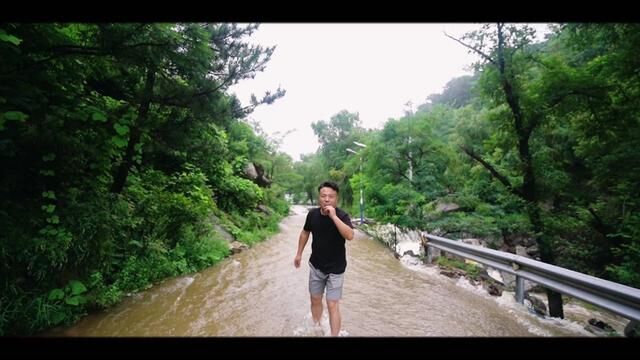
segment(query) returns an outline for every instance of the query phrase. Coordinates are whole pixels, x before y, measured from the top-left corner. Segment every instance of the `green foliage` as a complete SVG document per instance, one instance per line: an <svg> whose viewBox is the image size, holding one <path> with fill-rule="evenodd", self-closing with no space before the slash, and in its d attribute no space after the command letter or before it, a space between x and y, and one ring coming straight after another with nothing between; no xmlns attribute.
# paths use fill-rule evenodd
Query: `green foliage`
<svg viewBox="0 0 640 360"><path fill-rule="evenodd" d="M278 215L283 216L287 216L290 210L290 206L289 202L284 199L286 189L278 183L276 183L269 188L264 191L264 199L271 209L275 211Z"/></svg>
<svg viewBox="0 0 640 360"><path fill-rule="evenodd" d="M87 289L82 282L75 280L71 280L68 285L63 288L56 288L51 290L48 295L47 299L50 301L56 301L63 302L68 305L77 306L83 304L87 301L85 296L81 295L87 291Z"/></svg>
<svg viewBox="0 0 640 360"><path fill-rule="evenodd" d="M246 42L258 25L212 24L148 24L6 23L0 30L0 85L0 109L0 257L0 335L31 334L56 325L68 324L90 310L112 306L124 295L170 276L193 272L220 261L228 253L227 244L217 238L210 222L213 213L235 238L252 245L277 231L278 220L289 212L285 196L295 202L316 203L318 183L333 178L342 186L339 206L358 214L357 193L364 188L365 216L451 236L486 237L493 244L513 238L535 238L549 249L558 265L640 287L640 227L638 190L640 182L640 127L639 24L564 24L543 43L533 43L532 30L521 25L503 25L503 46L498 46L495 25L488 25L461 40L477 44L486 56L475 64L475 75L450 80L443 92L399 119L392 119L380 130L363 130L357 113L342 112L312 125L322 148L296 162L277 150L286 135L267 137L257 125L240 121L258 105L271 103L285 93L280 89L244 106L227 91L230 86L263 70L274 50ZM270 186L248 180L243 168L250 162L262 168ZM504 71L486 59L504 55ZM442 211L442 204L456 205L456 210ZM505 80L513 89L507 102ZM368 144L367 148L355 148L353 141ZM520 109L518 120L512 103Z"/></svg>
<svg viewBox="0 0 640 360"><path fill-rule="evenodd" d="M612 264L606 267L606 271L615 279L621 283L628 284L637 288L640 287L640 215L636 213L627 217L623 223L620 233L611 234L612 239L621 238L618 242L620 245L612 250L614 255L622 259L619 264Z"/></svg>
<svg viewBox="0 0 640 360"><path fill-rule="evenodd" d="M264 195L262 189L256 184L249 180L235 176L229 176L231 177L226 177L218 190L217 201L224 210L231 211L248 211L255 208L259 202L263 200Z"/></svg>
<svg viewBox="0 0 640 360"><path fill-rule="evenodd" d="M6 122L10 121L14 121L23 122L28 119L28 115L22 112L18 111L8 111L0 115L0 131L4 129L5 125Z"/></svg>
<svg viewBox="0 0 640 360"><path fill-rule="evenodd" d="M89 301L89 309L105 309L117 303L122 297L122 292L115 284L108 286L104 283L104 278L101 272L94 272L89 277L89 282L88 282L90 290L88 295Z"/></svg>
<svg viewBox="0 0 640 360"><path fill-rule="evenodd" d="M190 271L188 272L194 272L215 264L222 260L225 257L229 255L229 249L227 243L216 237L211 229L204 235L200 235L192 228L188 227L183 230L181 238L174 252L176 256L182 254Z"/></svg>
<svg viewBox="0 0 640 360"><path fill-rule="evenodd" d="M349 153L346 149L357 148L361 157L366 157L365 151L355 146L354 141L362 142L365 133L361 125L358 113L353 113L343 110L336 114L328 121L322 120L314 122L311 126L321 146L320 152L321 156L315 160L311 168L302 169L303 173L310 171L315 172L304 177L302 185L310 201L317 195L317 187L322 181L329 180L336 181L340 188L340 200L345 208L353 204L353 192L348 177L357 171L358 156Z"/></svg>
<svg viewBox="0 0 640 360"><path fill-rule="evenodd" d="M7 33L4 29L0 29L0 41L4 42L8 42L16 46L20 45L22 41L22 39Z"/></svg>
<svg viewBox="0 0 640 360"><path fill-rule="evenodd" d="M472 90L474 83L477 79L476 76L462 76L450 80L445 86L441 94L433 94L427 97L430 102L419 108L419 110L428 111L431 109L434 104L444 104L454 108L459 108L469 104L472 98Z"/></svg>
<svg viewBox="0 0 640 360"><path fill-rule="evenodd" d="M227 225L227 230L238 240L250 246L262 241L279 230L278 226L281 215L275 214L269 215L257 212L254 212L243 215L236 213L232 213L229 220L234 225L230 226Z"/></svg>
<svg viewBox="0 0 640 360"><path fill-rule="evenodd" d="M301 179L291 187L294 201L307 202L313 199L315 183L331 177L356 190L364 188L365 214L381 222L389 222L452 237L484 237L494 249L515 239L534 239L538 243L541 256L562 266L636 287L640 286L639 220L640 159L636 150L640 145L640 102L640 78L639 74L640 28L638 24L611 23L607 24L562 24L544 42L534 43L533 29L517 24L486 24L460 40L482 52L474 66L475 74L450 80L442 93L429 96L427 103L418 106L418 112L407 111L403 117L387 121L381 130L358 132L359 139L354 138L357 117L343 111L329 121L315 122L313 128L322 146L319 152L307 155L293 165ZM366 149L358 150L363 159L363 171L359 169L359 158L344 153L354 140L368 144ZM349 201L347 208L353 213L359 213L358 203ZM498 29L503 41L498 41Z"/></svg>
<svg viewBox="0 0 640 360"><path fill-rule="evenodd" d="M262 201L285 212L284 191L269 193L243 177L238 168L245 161L265 161L277 153L263 136L239 120L259 105L270 103L285 94L281 89L243 107L234 96L227 94L229 86L263 70L275 49L252 45L245 39L257 29L257 25L215 24L124 23L110 24L47 23L43 24L7 23L0 30L0 83L12 86L0 86L0 188L0 279L0 334L31 334L55 325L69 324L89 310L108 307L118 302L124 294L145 287L164 278L198 270L217 263L228 254L227 244L217 238L209 221L218 208L251 214ZM289 172L293 165L282 156L269 175Z"/></svg>

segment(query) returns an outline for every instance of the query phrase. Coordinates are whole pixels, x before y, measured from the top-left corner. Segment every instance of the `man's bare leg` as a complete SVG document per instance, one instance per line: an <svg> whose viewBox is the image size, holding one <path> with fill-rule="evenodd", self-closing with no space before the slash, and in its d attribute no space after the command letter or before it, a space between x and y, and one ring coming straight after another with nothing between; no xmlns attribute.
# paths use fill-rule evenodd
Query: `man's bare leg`
<svg viewBox="0 0 640 360"><path fill-rule="evenodd" d="M339 300L327 300L327 305L329 314L329 318L331 331L331 336L338 336L341 326L341 316L339 310Z"/></svg>
<svg viewBox="0 0 640 360"><path fill-rule="evenodd" d="M311 300L311 311L313 320L315 324L319 324L322 316L323 309L322 298L323 294L318 294L320 295L312 295L310 296Z"/></svg>

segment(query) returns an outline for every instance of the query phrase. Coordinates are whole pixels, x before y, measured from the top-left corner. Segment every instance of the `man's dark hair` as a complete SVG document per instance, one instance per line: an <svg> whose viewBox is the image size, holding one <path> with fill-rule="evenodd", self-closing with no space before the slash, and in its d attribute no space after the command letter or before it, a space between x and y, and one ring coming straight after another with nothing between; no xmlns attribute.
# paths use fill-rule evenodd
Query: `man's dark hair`
<svg viewBox="0 0 640 360"><path fill-rule="evenodd" d="M324 187L328 187L339 193L339 187L337 184L337 183L330 181L326 181L322 183L321 183L318 188L318 193Z"/></svg>

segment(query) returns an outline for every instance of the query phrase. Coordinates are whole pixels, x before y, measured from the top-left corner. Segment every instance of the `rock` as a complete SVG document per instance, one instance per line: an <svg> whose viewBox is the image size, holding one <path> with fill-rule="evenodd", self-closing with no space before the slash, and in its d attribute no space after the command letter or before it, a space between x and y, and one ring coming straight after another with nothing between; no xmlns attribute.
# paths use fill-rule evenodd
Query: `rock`
<svg viewBox="0 0 640 360"><path fill-rule="evenodd" d="M503 284L507 290L511 291L515 291L516 281L516 276L510 273L506 272L500 271L500 275L503 280Z"/></svg>
<svg viewBox="0 0 640 360"><path fill-rule="evenodd" d="M264 187L270 187L272 180L268 178L264 172L264 169L260 164L254 163L254 166L258 175L257 179L255 181L259 186Z"/></svg>
<svg viewBox="0 0 640 360"><path fill-rule="evenodd" d="M414 257L418 256L411 250L407 250L409 251L405 251L403 254L403 256L408 255Z"/></svg>
<svg viewBox="0 0 640 360"><path fill-rule="evenodd" d="M527 253L527 248L523 246L519 245L518 244L515 248L515 254L521 256L529 258L529 256Z"/></svg>
<svg viewBox="0 0 640 360"><path fill-rule="evenodd" d="M232 234L231 234L224 228L220 225L221 221L217 216L211 214L210 218L210 222L213 224L214 230L223 239L230 243L231 242L235 240L235 239Z"/></svg>
<svg viewBox="0 0 640 360"><path fill-rule="evenodd" d="M472 238L467 238L461 240L463 243L476 246L486 247L486 241L480 239Z"/></svg>
<svg viewBox="0 0 640 360"><path fill-rule="evenodd" d="M255 180L258 178L258 174L256 169L253 163L252 162L248 162L245 166L244 171L244 175L251 180Z"/></svg>
<svg viewBox="0 0 640 360"><path fill-rule="evenodd" d="M490 295L495 296L500 296L502 295L502 291L499 287L494 284L490 284L487 286L487 290Z"/></svg>
<svg viewBox="0 0 640 360"><path fill-rule="evenodd" d="M531 296L528 292L525 292L525 304L530 312L534 313L540 316L547 316L547 312L548 313L546 304L541 300L536 297Z"/></svg>
<svg viewBox="0 0 640 360"><path fill-rule="evenodd" d="M509 244L504 243L500 245L500 246L497 250L499 251L511 253L515 253L515 247L509 245Z"/></svg>
<svg viewBox="0 0 640 360"><path fill-rule="evenodd" d="M596 335L601 336L611 336L618 335L614 328L613 328L608 324L600 320L592 318L588 320L588 324L584 328L584 329Z"/></svg>
<svg viewBox="0 0 640 360"><path fill-rule="evenodd" d="M596 318L592 318L588 320L588 322L589 324L598 328L605 331L610 332L615 332L615 329L614 329L608 324L600 320L594 319Z"/></svg>
<svg viewBox="0 0 640 360"><path fill-rule="evenodd" d="M215 224L214 226L214 230L225 240L228 242L232 242L235 240L233 236L221 226L219 224Z"/></svg>
<svg viewBox="0 0 640 360"><path fill-rule="evenodd" d="M460 273L454 270L441 270L439 274L444 275L451 278L458 278L462 275Z"/></svg>
<svg viewBox="0 0 640 360"><path fill-rule="evenodd" d="M248 249L248 246L245 244L238 241L233 241L230 245L231 254L234 255L243 251L244 250Z"/></svg>
<svg viewBox="0 0 640 360"><path fill-rule="evenodd" d="M270 215L274 212L266 206L262 204L259 204L256 209L268 215Z"/></svg>
<svg viewBox="0 0 640 360"><path fill-rule="evenodd" d="M262 187L268 187L271 185L272 181L264 175L264 170L262 166L258 164L252 162L248 162L245 166L243 170L244 176L257 184Z"/></svg>
<svg viewBox="0 0 640 360"><path fill-rule="evenodd" d="M537 245L534 245L526 248L526 254L529 256L527 257L535 258L539 257L539 249Z"/></svg>
<svg viewBox="0 0 640 360"><path fill-rule="evenodd" d="M503 279L501 275L500 271L490 267L485 270L487 274L488 277L489 278L485 279L491 282L496 282L500 284L503 284Z"/></svg>
<svg viewBox="0 0 640 360"><path fill-rule="evenodd" d="M630 320L630 322L625 326L624 331L624 335L627 337L631 337L636 338L640 337L640 322L639 322L635 320Z"/></svg>
<svg viewBox="0 0 640 360"><path fill-rule="evenodd" d="M525 240L526 239L518 236L510 235L511 236L507 236L503 239L503 243L511 247L517 246L518 245L522 245Z"/></svg>
<svg viewBox="0 0 640 360"><path fill-rule="evenodd" d="M453 203L439 203L436 207L436 211L441 212L452 212L457 210L461 207L457 204Z"/></svg>

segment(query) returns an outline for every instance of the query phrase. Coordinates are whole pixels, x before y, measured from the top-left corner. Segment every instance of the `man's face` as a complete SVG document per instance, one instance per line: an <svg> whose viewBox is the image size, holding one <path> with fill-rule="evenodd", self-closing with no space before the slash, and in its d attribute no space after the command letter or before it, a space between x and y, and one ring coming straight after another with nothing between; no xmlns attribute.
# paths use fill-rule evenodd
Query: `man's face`
<svg viewBox="0 0 640 360"><path fill-rule="evenodd" d="M331 206L335 208L337 204L337 199L338 195L336 191L331 188L327 187L324 187L320 189L319 197L320 205L323 207L327 206Z"/></svg>

